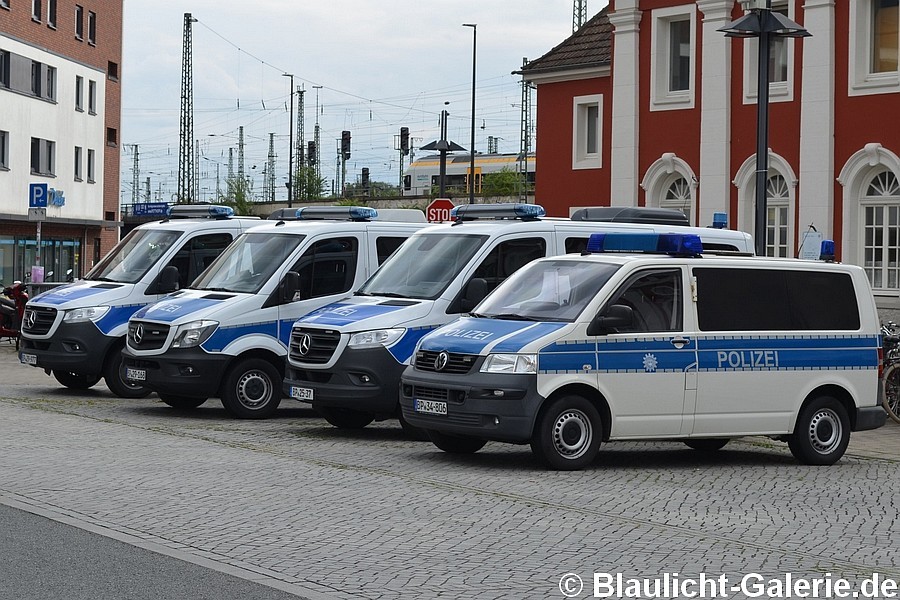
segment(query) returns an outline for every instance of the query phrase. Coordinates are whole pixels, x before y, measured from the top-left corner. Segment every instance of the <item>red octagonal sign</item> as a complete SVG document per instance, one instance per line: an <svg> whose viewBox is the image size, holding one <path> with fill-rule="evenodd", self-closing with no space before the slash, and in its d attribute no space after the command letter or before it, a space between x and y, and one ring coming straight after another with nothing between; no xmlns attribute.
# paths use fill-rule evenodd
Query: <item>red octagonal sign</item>
<svg viewBox="0 0 900 600"><path fill-rule="evenodd" d="M436 223L450 221L451 219L451 209L455 206L451 200L443 198L438 198L431 202L426 209L426 218L428 222Z"/></svg>

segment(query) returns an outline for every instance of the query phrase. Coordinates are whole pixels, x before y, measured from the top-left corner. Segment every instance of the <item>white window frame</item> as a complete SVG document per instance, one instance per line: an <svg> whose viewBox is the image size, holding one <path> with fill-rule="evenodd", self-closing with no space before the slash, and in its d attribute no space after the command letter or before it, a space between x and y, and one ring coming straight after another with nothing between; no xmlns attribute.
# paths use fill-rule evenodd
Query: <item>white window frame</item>
<svg viewBox="0 0 900 600"><path fill-rule="evenodd" d="M785 177L778 172L774 172L769 177L767 182L766 217L766 256L787 258L792 256L792 245L790 205L790 187ZM783 184L784 194L776 197L771 194L773 182L778 177ZM783 242L778 235L784 231Z"/></svg>
<svg viewBox="0 0 900 600"><path fill-rule="evenodd" d="M603 94L598 94L591 95L577 96L573 98L572 170L591 169L602 169L603 119ZM595 122L596 140L596 152L588 152L588 133L591 126L589 122L589 110L592 106L598 110Z"/></svg>
<svg viewBox="0 0 900 600"><path fill-rule="evenodd" d="M37 22L41 22L41 6L42 0L32 0L32 20Z"/></svg>
<svg viewBox="0 0 900 600"><path fill-rule="evenodd" d="M87 149L87 183L95 183L95 150L91 149Z"/></svg>
<svg viewBox="0 0 900 600"><path fill-rule="evenodd" d="M93 80L88 80L88 110L89 114L93 115L97 115L97 82Z"/></svg>
<svg viewBox="0 0 900 600"><path fill-rule="evenodd" d="M900 236L900 193L880 195L868 195L868 188L876 178L887 176L897 183L897 178L888 170L882 170L868 177L863 189L863 195L860 199L859 208L859 262L866 272L874 293L896 293L900 288L900 247L889 243L892 236ZM871 247L882 252L882 259L879 264L866 264L866 213L867 209L883 211L883 221L879 227L882 238L880 245ZM880 285L876 285L876 271L881 277ZM891 276L894 277L894 286L889 285ZM893 213L894 223L890 222L891 213Z"/></svg>
<svg viewBox="0 0 900 600"><path fill-rule="evenodd" d="M758 62L759 42L758 38L746 38L744 42L743 57L743 101L744 105L756 104L758 95L757 83L758 79ZM780 39L786 46L787 76L786 81L769 81L769 102L792 102L794 97L795 55L795 43L793 38L782 37L775 39ZM785 0L773 0L773 9L787 8L787 17L795 21L795 3Z"/></svg>
<svg viewBox="0 0 900 600"><path fill-rule="evenodd" d="M9 132L7 131L0 130L0 170L8 170L9 166Z"/></svg>
<svg viewBox="0 0 900 600"><path fill-rule="evenodd" d="M83 160L82 157L82 147L78 146L75 146L74 153L74 177L75 181L82 181L83 176L82 167Z"/></svg>
<svg viewBox="0 0 900 600"><path fill-rule="evenodd" d="M878 0L857 0L850 3L849 45L848 78L848 95L857 96L900 92L900 71L895 71L876 73L872 73L872 56L874 20L873 2Z"/></svg>
<svg viewBox="0 0 900 600"><path fill-rule="evenodd" d="M697 61L697 35L696 4L692 4L656 9L652 11L650 103L650 111L693 109L695 104ZM690 84L687 90L669 91L671 57L670 52L669 27L672 22L690 20Z"/></svg>
<svg viewBox="0 0 900 600"><path fill-rule="evenodd" d="M79 112L83 112L84 108L84 102L83 104L84 94L84 79L82 76L76 75L75 94L75 110Z"/></svg>

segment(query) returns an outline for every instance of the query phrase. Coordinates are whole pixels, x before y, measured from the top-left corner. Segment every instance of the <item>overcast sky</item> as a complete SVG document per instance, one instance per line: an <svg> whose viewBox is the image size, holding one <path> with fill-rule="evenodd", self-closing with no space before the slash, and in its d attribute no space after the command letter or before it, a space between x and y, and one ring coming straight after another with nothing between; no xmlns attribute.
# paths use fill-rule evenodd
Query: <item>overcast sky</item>
<svg viewBox="0 0 900 600"><path fill-rule="evenodd" d="M275 133L277 199L285 199L290 126L290 80L281 74L293 73L295 86L305 87L305 140L312 140L318 95L322 171L329 192L336 170L337 141L344 129L352 131L352 155L347 165L347 182L356 181L362 168L369 167L372 180L399 183L399 153L393 149L401 126L409 127L415 147L439 138L439 113L447 105L449 138L468 149L470 134L473 31L462 23L477 23L476 114L476 151L487 152L487 136L497 137L500 152L519 152L521 77L511 74L522 66L523 57L535 60L571 35L573 0L289 0L215 1L127 0L124 15L122 126L122 201L131 202L134 157L131 145L138 145L141 188L149 176L153 199L170 200L177 187L177 175L184 13L192 13L194 122L194 135L201 145L199 199L214 199L217 167L223 188L230 147L234 148L234 169L237 165L238 127L244 126L246 173L258 174L266 167L270 133ZM588 19L602 9L607 0L588 0ZM254 189L261 192L264 182L262 174L255 176ZM294 142L298 115L294 95Z"/></svg>

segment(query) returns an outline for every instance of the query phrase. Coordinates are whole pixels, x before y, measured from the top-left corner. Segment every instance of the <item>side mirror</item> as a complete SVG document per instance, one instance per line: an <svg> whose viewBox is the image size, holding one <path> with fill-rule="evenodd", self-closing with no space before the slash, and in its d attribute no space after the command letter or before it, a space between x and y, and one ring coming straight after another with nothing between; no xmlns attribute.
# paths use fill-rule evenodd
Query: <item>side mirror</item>
<svg viewBox="0 0 900 600"><path fill-rule="evenodd" d="M170 293L179 289L179 283L180 275L177 267L170 265L163 269L160 275L158 287L158 293Z"/></svg>
<svg viewBox="0 0 900 600"><path fill-rule="evenodd" d="M287 303L292 302L296 293L299 288L299 274L294 271L287 271L281 285L281 299L282 303Z"/></svg>
<svg viewBox="0 0 900 600"><path fill-rule="evenodd" d="M468 312L475 308L487 295L487 281L482 278L474 278L468 282L464 290L461 305L462 312Z"/></svg>
<svg viewBox="0 0 900 600"><path fill-rule="evenodd" d="M605 311L599 314L592 320L587 329L587 335L602 335L616 332L620 329L627 329L633 326L634 317L632 308L628 306L619 304L615 304L607 307Z"/></svg>

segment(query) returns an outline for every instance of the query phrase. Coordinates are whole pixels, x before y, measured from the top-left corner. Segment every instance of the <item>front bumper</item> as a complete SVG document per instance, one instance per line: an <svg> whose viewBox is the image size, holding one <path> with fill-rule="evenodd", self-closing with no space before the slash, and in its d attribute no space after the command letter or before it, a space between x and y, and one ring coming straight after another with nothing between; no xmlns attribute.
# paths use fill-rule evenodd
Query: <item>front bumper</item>
<svg viewBox="0 0 900 600"><path fill-rule="evenodd" d="M59 370L84 375L100 375L107 355L112 346L119 342L122 338L108 336L102 333L93 322L64 323L63 321L49 339L36 339L22 336L19 357L21 362L47 370ZM36 360L24 359L23 355L34 356Z"/></svg>
<svg viewBox="0 0 900 600"><path fill-rule="evenodd" d="M465 375L449 375L417 370L412 366L403 373L400 389L400 404L404 419L414 426L450 434L504 442L523 443L531 439L537 414L545 399L536 390L537 378L532 374L489 374L477 372L478 363L472 371ZM416 399L446 402L447 415L440 415L416 412L413 405Z"/></svg>
<svg viewBox="0 0 900 600"><path fill-rule="evenodd" d="M385 347L361 349L346 349L330 369L314 369L301 367L287 362L283 390L285 395L306 402L310 402L315 406L341 408L376 414L381 417L395 416L397 410L399 381L405 366L397 361ZM291 388L312 390L312 400L299 398L297 392Z"/></svg>
<svg viewBox="0 0 900 600"><path fill-rule="evenodd" d="M123 351L126 376L132 369L143 373L145 379L129 380L139 383L156 392L187 397L217 397L227 362L231 357L223 355L211 355L198 348L170 350L164 354L156 355L135 355L127 345Z"/></svg>

